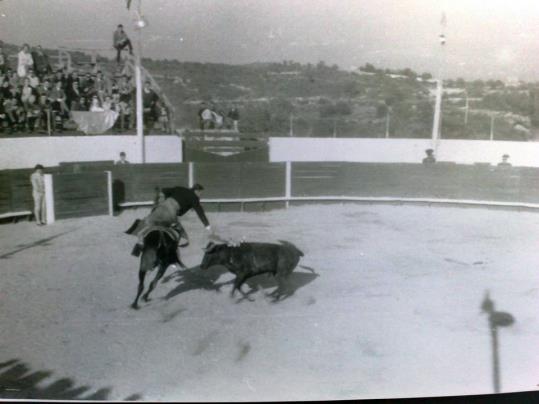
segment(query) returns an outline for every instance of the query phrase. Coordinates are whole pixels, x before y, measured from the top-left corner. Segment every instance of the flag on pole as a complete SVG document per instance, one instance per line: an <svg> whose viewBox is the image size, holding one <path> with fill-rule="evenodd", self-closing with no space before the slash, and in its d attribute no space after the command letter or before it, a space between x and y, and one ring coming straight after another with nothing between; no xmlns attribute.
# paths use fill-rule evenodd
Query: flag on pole
<svg viewBox="0 0 539 404"><path fill-rule="evenodd" d="M131 3L132 0L127 0L127 8L129 11Z"/></svg>

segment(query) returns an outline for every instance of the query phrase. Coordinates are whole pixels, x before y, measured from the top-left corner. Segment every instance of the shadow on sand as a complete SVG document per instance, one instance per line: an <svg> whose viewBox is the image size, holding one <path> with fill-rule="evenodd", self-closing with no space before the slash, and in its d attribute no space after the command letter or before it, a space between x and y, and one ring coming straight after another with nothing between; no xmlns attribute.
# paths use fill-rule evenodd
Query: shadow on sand
<svg viewBox="0 0 539 404"><path fill-rule="evenodd" d="M180 284L165 296L166 301L167 300L185 292L198 289L220 291L223 285L233 285L233 280L225 282L217 282L222 275L228 272L226 268L219 265L203 270L198 266L183 270L179 270L163 278L163 283L174 281ZM320 275L316 273L297 272L297 270L289 276L285 282L285 287L280 288L277 281L272 275L264 274L256 276L247 280L246 283L250 289L246 294L248 296L260 290L264 290L277 288L267 296L271 296L273 302L281 301L293 295L299 289L310 283ZM299 266L299 267L313 271L312 268ZM240 298L238 302L244 300L244 298Z"/></svg>
<svg viewBox="0 0 539 404"><path fill-rule="evenodd" d="M0 259L6 259L22 251L39 246L51 246L51 241L66 234L68 234L78 229L74 229L68 231L57 234L53 236L36 241L25 245L21 245L17 246L18 248L2 255L0 255Z"/></svg>
<svg viewBox="0 0 539 404"><path fill-rule="evenodd" d="M48 370L42 370L34 371L25 363L16 358L8 361L0 363L0 399L38 399L61 400L108 400L112 389L107 387L96 390L88 386L77 386L72 378L51 379L52 371ZM134 394L124 399L124 401L135 401L143 399L140 394Z"/></svg>

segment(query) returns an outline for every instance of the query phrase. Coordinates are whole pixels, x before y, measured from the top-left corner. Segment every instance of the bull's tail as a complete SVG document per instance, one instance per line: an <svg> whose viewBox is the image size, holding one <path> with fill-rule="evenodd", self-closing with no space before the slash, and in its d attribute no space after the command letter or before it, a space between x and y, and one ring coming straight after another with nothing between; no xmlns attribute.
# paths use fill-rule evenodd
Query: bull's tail
<svg viewBox="0 0 539 404"><path fill-rule="evenodd" d="M295 251L300 257L304 257L304 253L300 250L293 244L290 242L282 240L279 240L279 242L283 245L288 247Z"/></svg>

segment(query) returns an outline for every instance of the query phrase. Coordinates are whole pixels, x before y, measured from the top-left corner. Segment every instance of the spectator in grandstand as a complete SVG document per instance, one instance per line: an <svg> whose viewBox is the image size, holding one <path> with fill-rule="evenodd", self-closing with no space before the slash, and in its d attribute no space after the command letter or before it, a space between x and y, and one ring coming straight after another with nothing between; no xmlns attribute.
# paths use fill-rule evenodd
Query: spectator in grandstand
<svg viewBox="0 0 539 404"><path fill-rule="evenodd" d="M79 83L78 80L71 80L71 84L68 87L66 91L67 104L70 108L71 109L76 108L77 111L78 109L80 104L79 103L80 98L82 97L82 93L79 87Z"/></svg>
<svg viewBox="0 0 539 404"><path fill-rule="evenodd" d="M502 157L502 161L497 164L497 167L503 169L512 167L511 163L508 162L508 160L510 156L508 154L504 154Z"/></svg>
<svg viewBox="0 0 539 404"><path fill-rule="evenodd" d="M201 124L200 126L201 130L210 129L213 127L213 114L211 109L207 107L205 107L201 112L200 114Z"/></svg>
<svg viewBox="0 0 539 404"><path fill-rule="evenodd" d="M9 91L5 94L4 107L8 125L11 133L12 133L18 129L20 123L23 122L23 114L24 112L17 87L9 87Z"/></svg>
<svg viewBox="0 0 539 404"><path fill-rule="evenodd" d="M104 100L102 104L102 107L104 111L109 111L113 110L113 105L112 100L110 96L106 95Z"/></svg>
<svg viewBox="0 0 539 404"><path fill-rule="evenodd" d="M35 75L34 71L31 67L28 71L28 75L27 77L29 81L30 86L35 89L39 84L40 82L39 78Z"/></svg>
<svg viewBox="0 0 539 404"><path fill-rule="evenodd" d="M229 119L232 123L232 128L234 131L238 131L238 126L240 115L239 117L239 112L236 106L233 106L231 110L229 111L228 116Z"/></svg>
<svg viewBox="0 0 539 404"><path fill-rule="evenodd" d="M23 85L21 91L21 101L25 107L31 97L35 99L35 95L34 90L30 85L30 81L28 77L27 76L24 80Z"/></svg>
<svg viewBox="0 0 539 404"><path fill-rule="evenodd" d="M123 25L119 24L117 28L113 35L113 43L114 47L117 51L117 62L119 65L121 58L121 52L126 46L129 50L130 55L133 55L132 46L131 42L127 35L123 29Z"/></svg>
<svg viewBox="0 0 539 404"><path fill-rule="evenodd" d="M105 110L101 107L99 99L96 94L92 98L89 110L91 112L102 112Z"/></svg>
<svg viewBox="0 0 539 404"><path fill-rule="evenodd" d="M156 115L156 110L155 108L158 97L157 95L151 87L151 83L147 80L144 85L143 92L143 111L145 123L147 122L149 124L155 122L157 118Z"/></svg>
<svg viewBox="0 0 539 404"><path fill-rule="evenodd" d="M5 112L4 101L3 95L4 94L0 93L0 130L3 132L6 128L8 124L7 123L7 116Z"/></svg>
<svg viewBox="0 0 539 404"><path fill-rule="evenodd" d="M81 81L80 87L82 94L87 100L91 100L94 95L96 95L95 89L94 86L94 81L91 74L87 73L85 76Z"/></svg>
<svg viewBox="0 0 539 404"><path fill-rule="evenodd" d="M20 78L17 73L16 71L12 71L8 69L9 79L9 83L11 87L17 87L20 83Z"/></svg>
<svg viewBox="0 0 539 404"><path fill-rule="evenodd" d="M39 130L41 126L41 122L44 114L42 109L39 104L36 100L36 96L32 95L25 106L25 118L26 128L30 133L36 130Z"/></svg>
<svg viewBox="0 0 539 404"><path fill-rule="evenodd" d="M170 132L170 128L167 108L166 108L160 100L156 100L156 111L158 118L158 123L160 128L163 132L168 133Z"/></svg>
<svg viewBox="0 0 539 404"><path fill-rule="evenodd" d="M83 96L81 96L75 104L72 109L76 111L88 111L87 99Z"/></svg>
<svg viewBox="0 0 539 404"><path fill-rule="evenodd" d="M216 129L221 129L224 127L225 121L225 115L224 111L220 110L217 111L212 113L214 124Z"/></svg>
<svg viewBox="0 0 539 404"><path fill-rule="evenodd" d="M80 89L81 81L81 79L77 70L74 70L68 75L66 83L66 88L70 88L74 82L78 82L77 83Z"/></svg>
<svg viewBox="0 0 539 404"><path fill-rule="evenodd" d="M62 117L67 117L69 109L66 103L67 98L65 93L62 87L62 81L56 81L54 88L50 92L48 97L50 102L52 106L53 111L60 112Z"/></svg>
<svg viewBox="0 0 539 404"><path fill-rule="evenodd" d="M48 56L43 52L42 47L39 45L34 48L34 50L31 54L34 62L34 68L38 77L43 78L44 76L52 73L52 69L49 60Z"/></svg>
<svg viewBox="0 0 539 404"><path fill-rule="evenodd" d="M101 102L103 102L105 98L105 95L110 93L111 87L110 81L104 75L101 71L98 71L94 82L94 90Z"/></svg>
<svg viewBox="0 0 539 404"><path fill-rule="evenodd" d="M44 168L41 164L37 164L33 173L31 174L30 179L32 187L32 194L34 202L34 217L38 226L45 225L45 195L44 174L43 172Z"/></svg>
<svg viewBox="0 0 539 404"><path fill-rule="evenodd" d="M129 164L129 162L126 158L126 153L122 151L119 155L120 159L115 162L116 166L117 165Z"/></svg>
<svg viewBox="0 0 539 404"><path fill-rule="evenodd" d="M427 155L422 161L423 164L426 165L430 165L435 163L436 161L436 160L433 154L433 149L426 149L425 152Z"/></svg>
<svg viewBox="0 0 539 404"><path fill-rule="evenodd" d="M4 52L3 47L3 43L0 43L0 74L4 75L7 71L9 66L8 57L6 53Z"/></svg>
<svg viewBox="0 0 539 404"><path fill-rule="evenodd" d="M118 121L119 121L120 129L130 129L131 127L131 111L132 109L130 103L121 100L119 104L119 111L120 115Z"/></svg>
<svg viewBox="0 0 539 404"><path fill-rule="evenodd" d="M24 44L21 50L18 54L18 62L17 73L19 77L26 77L29 68L33 66L33 59L31 54L30 49L28 44Z"/></svg>

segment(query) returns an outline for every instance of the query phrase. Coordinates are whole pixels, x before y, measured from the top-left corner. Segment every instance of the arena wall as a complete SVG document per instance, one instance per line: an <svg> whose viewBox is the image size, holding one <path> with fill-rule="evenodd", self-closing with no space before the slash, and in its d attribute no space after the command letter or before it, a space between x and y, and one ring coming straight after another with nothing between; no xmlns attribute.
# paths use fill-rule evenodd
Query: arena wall
<svg viewBox="0 0 539 404"><path fill-rule="evenodd" d="M139 163L139 150L136 135L113 135L111 136L65 136L10 138L0 139L0 149L2 153L0 160L0 170L30 168L39 163L47 167L57 166L60 162L81 161L93 161L116 160L121 151L125 152L129 161L133 163ZM178 163L182 161L182 143L179 136L145 136L146 163Z"/></svg>
<svg viewBox="0 0 539 404"><path fill-rule="evenodd" d="M282 207L290 203L324 202L353 200L371 202L410 203L444 203L465 205L504 206L528 209L539 209L539 168L529 167L498 168L487 165L461 165L450 163L440 163L430 166L402 163L312 162L262 163L187 163L133 164L117 167L109 162L86 164L82 162L47 168L46 172L51 184L48 202L57 219L112 214L116 210L131 206L152 206L156 187L187 186L198 181L206 187L202 200L208 210L262 210L275 207ZM28 216L32 213L32 198L29 178L31 170L0 170L0 218L5 219Z"/></svg>
<svg viewBox="0 0 539 404"><path fill-rule="evenodd" d="M433 147L430 139L365 139L313 138L275 138L270 138L270 162L294 161L345 162L412 163L420 163L425 156L425 149ZM459 164L489 163L494 165L501 161L501 156L506 153L510 155L510 161L514 166L539 167L539 142L480 141L468 140L440 140L436 157L438 161L450 161Z"/></svg>

